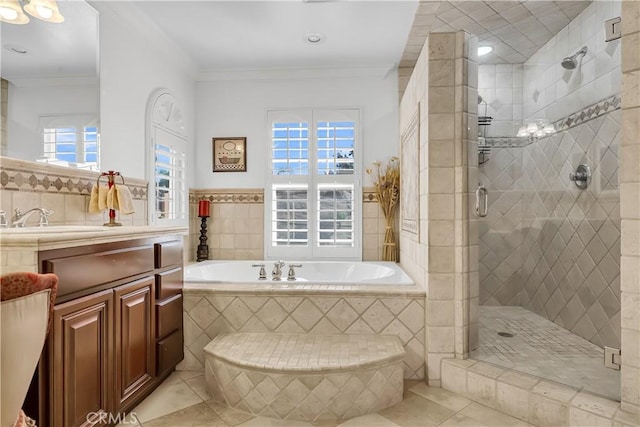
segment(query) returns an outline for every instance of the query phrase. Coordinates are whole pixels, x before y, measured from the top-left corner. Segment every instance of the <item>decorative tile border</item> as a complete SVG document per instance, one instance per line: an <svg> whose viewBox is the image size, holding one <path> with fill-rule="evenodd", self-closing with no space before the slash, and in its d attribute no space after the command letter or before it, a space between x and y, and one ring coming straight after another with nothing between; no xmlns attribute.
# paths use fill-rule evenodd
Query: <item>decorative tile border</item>
<svg viewBox="0 0 640 427"><path fill-rule="evenodd" d="M0 160L0 190L40 192L89 195L99 176L99 172L93 172L42 164L3 157ZM125 177L125 183L131 192L134 199L139 200L146 200L148 195L147 181Z"/></svg>
<svg viewBox="0 0 640 427"><path fill-rule="evenodd" d="M588 106L581 110L560 119L551 124L556 132L539 138L530 136L522 137L512 136L514 137L478 137L479 148L486 150L492 148L503 148L524 147L529 145L536 141L544 139L582 124L608 113L622 108L622 103L620 95L616 94L598 102Z"/></svg>
<svg viewBox="0 0 640 427"><path fill-rule="evenodd" d="M363 203L378 203L378 201L377 196L375 190L371 187L365 187L367 188L363 188L362 192L363 196Z"/></svg>
<svg viewBox="0 0 640 427"><path fill-rule="evenodd" d="M189 203L196 203L201 200L208 200L214 203L264 203L264 189L191 189L189 195ZM378 203L375 191L372 187L367 187L362 189L363 197L363 203Z"/></svg>
<svg viewBox="0 0 640 427"><path fill-rule="evenodd" d="M251 203L264 204L264 189L259 188L257 189L191 189L189 195L189 203L196 203L201 200L208 200L214 203Z"/></svg>
<svg viewBox="0 0 640 427"><path fill-rule="evenodd" d="M564 131L601 116L610 112L621 108L622 104L620 95L616 94L589 106L579 111L564 118L559 119L552 124L557 132Z"/></svg>

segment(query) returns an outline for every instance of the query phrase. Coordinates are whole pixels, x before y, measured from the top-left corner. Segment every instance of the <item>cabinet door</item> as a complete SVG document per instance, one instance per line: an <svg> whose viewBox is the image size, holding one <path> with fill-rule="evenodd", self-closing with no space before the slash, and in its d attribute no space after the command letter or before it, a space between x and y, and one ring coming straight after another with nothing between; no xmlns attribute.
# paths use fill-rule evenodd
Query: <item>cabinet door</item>
<svg viewBox="0 0 640 427"><path fill-rule="evenodd" d="M115 380L116 400L115 405L117 410L128 410L127 404L145 390L153 382L155 371L154 342L155 334L153 318L154 312L154 277L146 277L114 289L115 303Z"/></svg>
<svg viewBox="0 0 640 427"><path fill-rule="evenodd" d="M98 419L101 415L106 416L112 409L112 367L113 333L112 325L113 295L111 289L55 306L53 316L53 327L50 335L53 356L51 360L50 369L52 373L52 380L50 388L50 397L52 404L51 425L55 427L86 426L93 425L92 420Z"/></svg>

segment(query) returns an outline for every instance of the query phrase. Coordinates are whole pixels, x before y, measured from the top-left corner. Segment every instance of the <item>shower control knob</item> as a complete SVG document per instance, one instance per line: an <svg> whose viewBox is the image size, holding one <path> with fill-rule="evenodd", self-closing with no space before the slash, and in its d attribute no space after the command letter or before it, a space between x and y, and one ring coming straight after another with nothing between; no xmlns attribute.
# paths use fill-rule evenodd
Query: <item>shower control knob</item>
<svg viewBox="0 0 640 427"><path fill-rule="evenodd" d="M591 171L588 165L582 164L577 167L575 172L570 172L569 179L574 182L577 187L581 189L586 189L590 181L591 175Z"/></svg>

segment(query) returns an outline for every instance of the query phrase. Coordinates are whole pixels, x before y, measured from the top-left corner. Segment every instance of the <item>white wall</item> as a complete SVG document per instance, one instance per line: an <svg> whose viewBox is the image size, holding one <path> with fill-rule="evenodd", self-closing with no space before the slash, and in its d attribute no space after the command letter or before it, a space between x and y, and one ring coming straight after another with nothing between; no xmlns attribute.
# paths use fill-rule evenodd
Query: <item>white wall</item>
<svg viewBox="0 0 640 427"><path fill-rule="evenodd" d="M617 1L596 1L591 4L528 60L524 66L524 119L540 119L545 118L550 121L555 121L620 91L621 70L621 47L619 39L608 43L604 41L604 21L621 15L621 3ZM572 70L566 70L561 65L562 59L575 53L586 45L589 52L583 57L579 66Z"/></svg>
<svg viewBox="0 0 640 427"><path fill-rule="evenodd" d="M269 143L265 112L270 109L286 109L316 107L356 107L361 109L361 119L363 158L365 168L376 160L383 160L398 153L398 110L397 75L395 71L385 74L363 70L360 76L349 74L337 75L329 69L322 73L290 73L289 78L252 78L244 80L228 80L202 81L197 84L196 107L196 137L195 186L201 188L263 188L268 168ZM247 173L212 173L212 137L226 137L231 136L247 137ZM367 176L363 172L363 186L371 186Z"/></svg>
<svg viewBox="0 0 640 427"><path fill-rule="evenodd" d="M8 137L7 156L21 159L34 161L42 155L42 137L39 131L40 116L98 114L99 107L98 100L98 86L94 79L81 78L53 79L31 79L10 81L8 93L9 98L7 119Z"/></svg>
<svg viewBox="0 0 640 427"><path fill-rule="evenodd" d="M183 110L186 135L194 136L195 73L197 68L188 57L141 14L137 10L134 5L123 2L91 2L100 11L100 27L101 83L100 98L102 137L102 170L118 170L126 177L145 178L145 129L147 101L151 93L157 88L166 88L173 92ZM192 136L188 164L193 165ZM193 176L190 172L188 185L193 185Z"/></svg>

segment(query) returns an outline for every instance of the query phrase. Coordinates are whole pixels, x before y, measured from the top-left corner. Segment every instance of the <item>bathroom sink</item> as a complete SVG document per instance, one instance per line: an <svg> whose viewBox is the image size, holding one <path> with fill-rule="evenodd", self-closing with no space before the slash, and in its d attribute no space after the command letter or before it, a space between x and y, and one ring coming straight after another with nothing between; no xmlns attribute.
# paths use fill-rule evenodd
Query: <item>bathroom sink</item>
<svg viewBox="0 0 640 427"><path fill-rule="evenodd" d="M110 228L102 226L94 226L71 225L67 226L58 226L36 227L10 228L0 229L0 234L10 235L17 234L41 234L64 233L91 232L97 232L106 231Z"/></svg>

